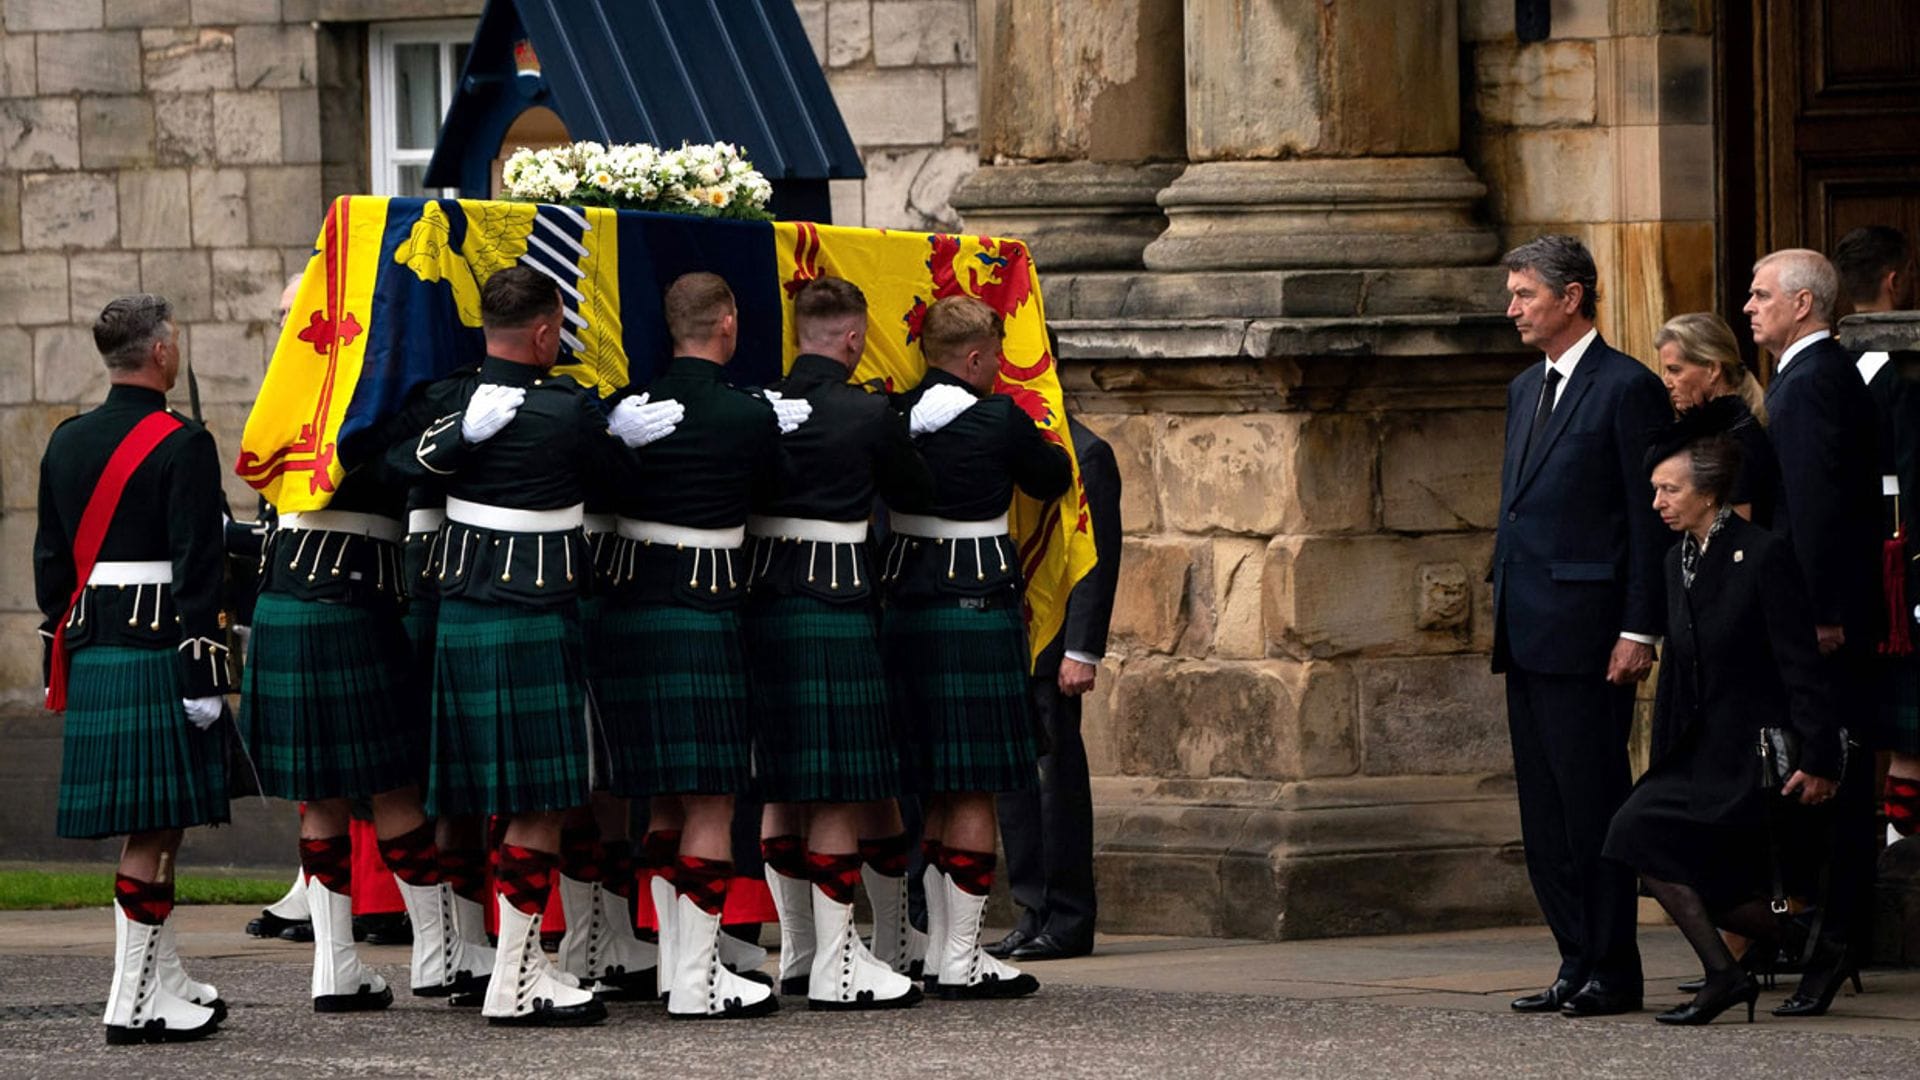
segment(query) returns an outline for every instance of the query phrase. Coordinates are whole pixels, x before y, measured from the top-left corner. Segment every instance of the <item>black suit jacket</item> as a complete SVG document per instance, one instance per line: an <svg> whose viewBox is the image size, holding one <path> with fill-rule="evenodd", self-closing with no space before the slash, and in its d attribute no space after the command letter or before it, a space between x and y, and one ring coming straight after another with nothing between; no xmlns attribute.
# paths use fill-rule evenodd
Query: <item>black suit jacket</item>
<svg viewBox="0 0 1920 1080"><path fill-rule="evenodd" d="M1120 564L1123 527L1120 518L1121 480L1112 448L1102 439L1072 416L1068 420L1071 439L1078 458L1098 563L1070 592L1063 627L1037 658L1034 676L1054 678L1066 650L1100 656L1105 653Z"/></svg>
<svg viewBox="0 0 1920 1080"><path fill-rule="evenodd" d="M1526 443L1545 379L1545 363L1535 363L1510 383L1500 511L1492 572L1496 617L1494 671L1518 668L1539 674L1604 675L1614 644L1624 631L1658 637L1666 621L1660 562L1671 536L1651 507L1652 492L1644 459L1652 434L1671 418L1669 399L1659 379L1649 369L1595 337L1569 379L1536 450L1529 454Z"/></svg>
<svg viewBox="0 0 1920 1080"><path fill-rule="evenodd" d="M1766 529L1730 516L1701 556L1693 589L1682 586L1678 543L1664 560L1669 606L1669 631L1657 694L1653 736L1652 773L1678 771L1686 776L1690 808L1703 820L1724 824L1759 824L1765 808L1758 798L1757 743L1761 727L1788 727L1802 736L1801 768L1813 775L1839 780L1841 747L1833 689L1816 650L1813 618L1790 544Z"/></svg>
<svg viewBox="0 0 1920 1080"><path fill-rule="evenodd" d="M1880 583L1880 459L1875 405L1851 354L1830 338L1804 348L1770 384L1766 400L1772 438L1780 465L1783 511L1776 516L1775 530L1789 537L1802 571L1817 624L1844 626L1848 642L1866 648L1879 641L1884 628Z"/></svg>

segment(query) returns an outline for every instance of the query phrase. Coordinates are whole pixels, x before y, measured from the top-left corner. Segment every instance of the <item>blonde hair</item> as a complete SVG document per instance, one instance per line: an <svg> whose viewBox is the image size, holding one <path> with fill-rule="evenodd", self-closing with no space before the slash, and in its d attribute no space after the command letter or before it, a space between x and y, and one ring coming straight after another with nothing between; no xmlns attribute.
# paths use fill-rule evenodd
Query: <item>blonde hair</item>
<svg viewBox="0 0 1920 1080"><path fill-rule="evenodd" d="M1716 370L1727 393L1737 394L1757 420L1764 425L1766 418L1763 390L1743 362L1733 330L1719 315L1709 312L1680 314L1668 320L1653 338L1656 350L1670 343L1676 345L1682 359L1689 363Z"/></svg>
<svg viewBox="0 0 1920 1080"><path fill-rule="evenodd" d="M984 351L997 349L1003 338L1004 330L1002 319L989 305L971 296L951 296L936 301L926 312L922 326L922 350L930 362L938 363L964 357L967 352L978 346Z"/></svg>

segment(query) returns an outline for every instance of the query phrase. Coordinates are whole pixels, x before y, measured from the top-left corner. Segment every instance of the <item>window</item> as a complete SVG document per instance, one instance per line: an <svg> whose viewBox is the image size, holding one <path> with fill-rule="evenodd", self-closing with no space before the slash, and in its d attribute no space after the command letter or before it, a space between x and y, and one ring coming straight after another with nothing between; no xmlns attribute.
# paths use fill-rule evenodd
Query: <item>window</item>
<svg viewBox="0 0 1920 1080"><path fill-rule="evenodd" d="M441 125L467 57L476 24L471 20L374 25L369 41L369 73L372 194L395 196L452 195L452 190L429 192L422 183Z"/></svg>

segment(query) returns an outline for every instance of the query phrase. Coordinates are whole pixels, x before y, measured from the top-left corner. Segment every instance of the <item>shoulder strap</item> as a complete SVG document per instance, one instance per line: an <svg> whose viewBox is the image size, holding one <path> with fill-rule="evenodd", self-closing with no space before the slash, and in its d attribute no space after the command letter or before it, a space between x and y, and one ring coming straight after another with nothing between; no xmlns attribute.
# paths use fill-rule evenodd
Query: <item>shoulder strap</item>
<svg viewBox="0 0 1920 1080"><path fill-rule="evenodd" d="M53 712L63 712L66 704L67 662L64 637L67 623L88 582L113 517L132 474L147 459L160 442L182 426L180 419L162 409L143 418L123 439L112 454L87 503L75 535L73 555L76 579L74 591L54 634L46 706Z"/></svg>

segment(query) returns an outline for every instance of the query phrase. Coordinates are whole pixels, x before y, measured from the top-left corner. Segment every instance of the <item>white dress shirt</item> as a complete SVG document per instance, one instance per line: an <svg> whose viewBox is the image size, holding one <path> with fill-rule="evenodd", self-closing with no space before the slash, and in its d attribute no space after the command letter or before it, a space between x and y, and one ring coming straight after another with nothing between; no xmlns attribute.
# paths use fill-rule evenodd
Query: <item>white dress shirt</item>
<svg viewBox="0 0 1920 1080"><path fill-rule="evenodd" d="M1792 343L1781 353L1780 358L1775 370L1776 376L1784 372L1789 363L1801 352L1806 348L1819 341L1833 337L1831 331L1822 329L1806 335Z"/></svg>

